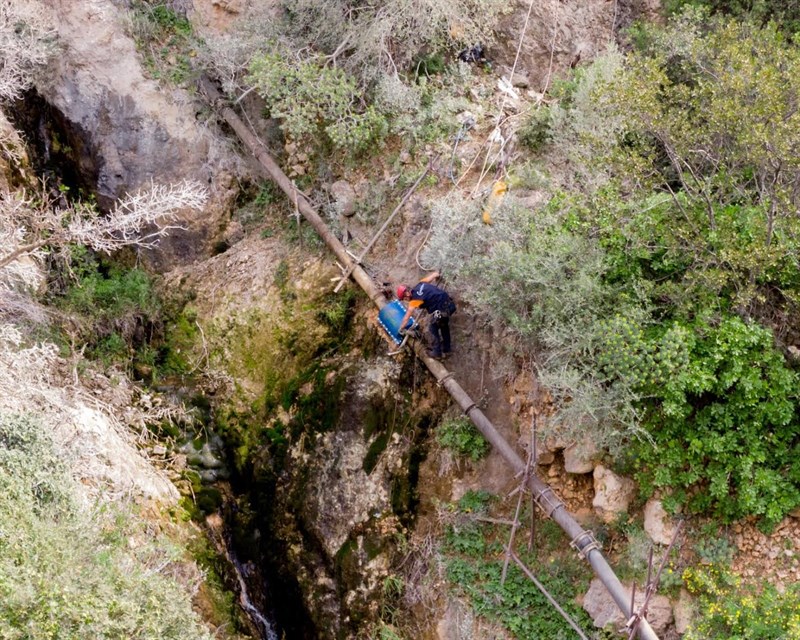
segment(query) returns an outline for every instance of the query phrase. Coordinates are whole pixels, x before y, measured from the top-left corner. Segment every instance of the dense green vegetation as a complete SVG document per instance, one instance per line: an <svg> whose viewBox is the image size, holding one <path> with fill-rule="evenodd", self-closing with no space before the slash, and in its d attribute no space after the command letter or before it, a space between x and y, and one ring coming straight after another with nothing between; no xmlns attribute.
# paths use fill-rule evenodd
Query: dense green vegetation
<svg viewBox="0 0 800 640"><path fill-rule="evenodd" d="M800 446L797 375L776 342L797 336L798 256L795 184L800 176L795 156L798 143L795 107L800 49L771 24L763 27L688 12L680 15L665 32L656 32L645 49L631 55L613 83L598 91L598 102L617 123L617 145L611 155L619 191L605 193L580 215L581 228L595 236L610 261L606 281L622 290L639 291L646 309L638 333L611 333L618 343L604 346L598 360L644 357L638 376L631 380L645 427L656 445L639 448L640 475L645 487L665 487L671 499L688 498L691 511L715 513L725 519L758 514L769 527L800 503L800 470L794 462ZM616 377L630 379L629 372L616 368ZM645 370L656 375L648 382L640 378ZM666 351L658 342L670 338Z"/></svg>
<svg viewBox="0 0 800 640"><path fill-rule="evenodd" d="M457 503L449 507L452 522L446 531L442 554L448 578L456 592L468 598L477 614L500 623L518 638L570 638L576 635L533 582L529 580L512 560L509 566L503 582L504 546L508 541L509 529L480 521L477 517L488 515L492 496L485 493L469 492ZM529 535L520 533L516 539L515 552L554 598L559 602L577 624L584 629L591 628L591 620L574 600L576 586L585 590L588 586L589 571L574 554L557 552L560 545L560 533L554 522L542 522L535 549L530 553L526 547Z"/></svg>
<svg viewBox="0 0 800 640"><path fill-rule="evenodd" d="M173 312L169 307L174 305L164 305L150 274L140 268L128 268L79 246L71 246L72 262L69 269L58 273L48 292L48 300L59 309L61 316L59 341L73 345L81 344L86 356L107 365L115 364L132 374L152 380L159 374L182 373L187 365L180 357L180 345L166 344L164 338L164 319L176 314L169 322L177 324L188 333L196 331L194 325L184 326L186 318Z"/></svg>
<svg viewBox="0 0 800 640"><path fill-rule="evenodd" d="M726 521L754 514L769 528L800 503L800 403L796 365L782 348L800 335L797 315L800 286L797 152L800 142L796 101L800 91L800 49L779 27L731 20L690 7L663 29L644 29L638 48L623 58L611 54L560 86L561 99L547 118L535 112L525 134L544 164L551 154L569 155L576 167L571 175L555 176L561 184L546 207L535 212L510 204L489 230L456 223L473 215L469 205L453 206L429 249L429 259L455 271L461 288L481 310L510 330L516 352L534 357L560 411L550 425L569 435L590 427L595 440L620 453L647 495L660 488L668 506L686 504L690 513L712 514Z"/></svg>
<svg viewBox="0 0 800 640"><path fill-rule="evenodd" d="M458 457L463 457L473 461L477 461L484 457L489 451L490 445L469 419L463 416L455 418L446 419L437 427L436 438L440 445Z"/></svg>
<svg viewBox="0 0 800 640"><path fill-rule="evenodd" d="M61 286L61 292L55 287L50 294L54 303L71 317L73 325L71 330L87 349L86 354L107 364L115 362L125 365L130 364L137 349L141 350L141 355L153 359L153 352L148 355L149 343L160 331L162 305L153 285L151 276L142 269L128 269L101 259L80 247L75 247L72 252L77 255L69 277Z"/></svg>
<svg viewBox="0 0 800 640"><path fill-rule="evenodd" d="M42 425L22 416L0 415L0 521L0 638L38 640L57 638L134 638L149 640L210 637L193 611L185 587L180 587L168 569L183 558L179 547L163 536L153 536L125 503L103 507L82 504L64 462L57 457Z"/></svg>

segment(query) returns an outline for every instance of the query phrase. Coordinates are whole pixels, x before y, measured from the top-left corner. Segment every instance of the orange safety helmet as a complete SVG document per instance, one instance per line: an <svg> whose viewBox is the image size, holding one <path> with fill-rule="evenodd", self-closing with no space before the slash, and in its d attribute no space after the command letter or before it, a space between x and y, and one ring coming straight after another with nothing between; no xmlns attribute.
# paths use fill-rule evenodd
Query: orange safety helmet
<svg viewBox="0 0 800 640"><path fill-rule="evenodd" d="M404 285L399 285L396 290L396 294L398 298L398 299L402 300L406 294L406 293L410 292L410 288Z"/></svg>

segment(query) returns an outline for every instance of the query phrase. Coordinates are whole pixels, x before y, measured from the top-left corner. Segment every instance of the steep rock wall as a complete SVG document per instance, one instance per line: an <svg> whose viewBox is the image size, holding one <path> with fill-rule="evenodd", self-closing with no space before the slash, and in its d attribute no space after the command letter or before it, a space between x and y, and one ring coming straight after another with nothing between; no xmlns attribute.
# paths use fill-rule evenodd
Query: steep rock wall
<svg viewBox="0 0 800 640"><path fill-rule="evenodd" d="M233 480L242 498L235 517L241 552L249 554L253 563L272 565L275 596L279 601L283 590L296 591L317 638L352 638L378 620L384 580L396 567L396 539L406 536L416 508L418 471L428 427L443 409L446 398L427 381L414 384L414 360L393 358L374 321L364 322L362 315L371 305L353 297L353 291L331 295L332 264L323 257L302 255L276 240L250 237L236 244L225 254L170 275L168 284L191 292L191 309L203 331L210 364L235 380L239 391L215 395L215 426L236 454L237 477ZM283 624L301 638L294 621L284 619ZM286 601L274 607L286 614Z"/></svg>
<svg viewBox="0 0 800 640"><path fill-rule="evenodd" d="M606 51L611 44L617 41L620 31L639 19L658 20L661 6L660 0L583 0L532 2L528 0L517 0L510 11L500 22L497 29L497 43L489 52L489 57L499 64L503 73L512 68L516 59L515 82L537 92L544 92L555 78L581 63L589 62Z"/></svg>
<svg viewBox="0 0 800 640"><path fill-rule="evenodd" d="M213 133L213 129L198 119L198 109L192 98L182 89L168 89L144 76L134 41L125 32L125 13L109 0L42 0L54 13L58 29L59 54L37 81L36 90L53 109L80 172L92 182L100 205L107 207L117 199L155 182L167 183L189 178L212 186L213 198L206 210L198 214L186 214L181 222L184 229L173 233L158 253L150 253L149 258L156 268L164 270L208 254L225 227L231 195L228 188L232 158Z"/></svg>

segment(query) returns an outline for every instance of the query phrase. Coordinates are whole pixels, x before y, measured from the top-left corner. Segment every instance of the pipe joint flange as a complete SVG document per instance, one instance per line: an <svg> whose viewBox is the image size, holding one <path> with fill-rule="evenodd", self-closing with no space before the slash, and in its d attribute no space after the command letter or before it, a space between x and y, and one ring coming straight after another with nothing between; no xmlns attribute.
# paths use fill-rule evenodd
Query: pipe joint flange
<svg viewBox="0 0 800 640"><path fill-rule="evenodd" d="M565 507L563 503L556 495L550 487L547 487L539 493L534 492L534 501L548 517L552 517L552 515L557 509Z"/></svg>
<svg viewBox="0 0 800 640"><path fill-rule="evenodd" d="M551 489L547 488L541 493L535 496L534 500L546 515L548 517L552 518L553 513L558 509L564 506Z"/></svg>
<svg viewBox="0 0 800 640"><path fill-rule="evenodd" d="M465 410L464 408L464 414L469 417L470 412L478 407L477 403L472 402Z"/></svg>
<svg viewBox="0 0 800 640"><path fill-rule="evenodd" d="M574 548L579 554L581 556L588 561L590 552L594 550L601 550L601 545L594 536L593 532L584 530L576 538L570 542L570 546Z"/></svg>
<svg viewBox="0 0 800 640"><path fill-rule="evenodd" d="M437 380L437 385L442 386L450 379L454 377L454 374L451 372L449 372L441 378Z"/></svg>

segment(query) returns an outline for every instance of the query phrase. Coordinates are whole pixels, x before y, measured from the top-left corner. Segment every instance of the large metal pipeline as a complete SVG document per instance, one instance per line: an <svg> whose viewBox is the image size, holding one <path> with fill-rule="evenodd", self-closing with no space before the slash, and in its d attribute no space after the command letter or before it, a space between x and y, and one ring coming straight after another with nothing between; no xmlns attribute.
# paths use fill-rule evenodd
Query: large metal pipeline
<svg viewBox="0 0 800 640"><path fill-rule="evenodd" d="M202 75L198 83L201 90L259 162L267 177L275 182L285 193L345 267L352 267L352 277L378 307L382 308L388 303L382 292L360 265L355 264L343 245L268 153L260 141L228 105L208 77ZM601 552L592 534L581 527L550 487L534 473L528 475L528 484L534 499L543 511L559 525L569 538L572 546L585 558L627 619L633 615L630 593L623 586ZM517 473L523 473L527 465L441 362L428 356L423 345L415 343L413 349L437 380L449 393L486 439L502 456ZM641 619L637 627L638 636L643 640L659 640L647 620Z"/></svg>

